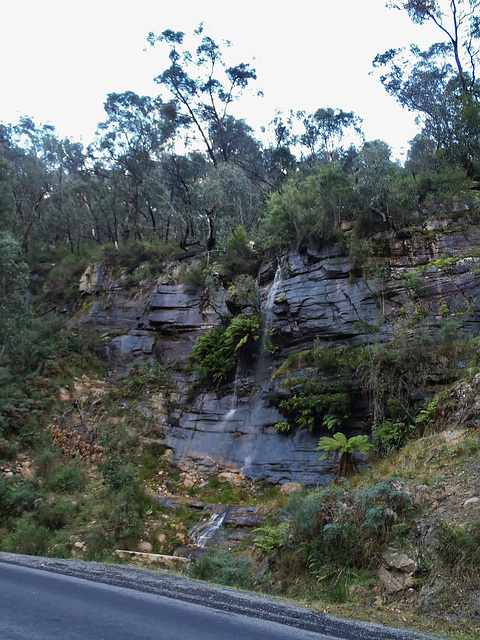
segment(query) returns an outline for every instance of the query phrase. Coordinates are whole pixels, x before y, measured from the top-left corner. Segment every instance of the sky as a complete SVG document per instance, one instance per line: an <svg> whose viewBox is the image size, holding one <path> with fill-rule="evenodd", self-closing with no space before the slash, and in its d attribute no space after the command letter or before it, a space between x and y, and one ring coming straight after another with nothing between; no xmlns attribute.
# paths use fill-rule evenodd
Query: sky
<svg viewBox="0 0 480 640"><path fill-rule="evenodd" d="M230 40L233 46L227 51L233 62L251 62L257 72L256 90L264 92L264 98L250 96L238 104L233 115L243 118L257 133L273 119L276 109L312 112L323 106L353 112L362 119L366 140L382 139L391 146L394 158L404 159L410 141L418 132L413 115L403 109L386 93L372 67L374 56L390 48L408 45L412 42L425 46L437 39L434 27L413 25L405 13L385 8L385 0L299 0L287 2L279 0L171 0L7 0L2 9L2 36L0 40L0 121L13 124L23 115L32 116L37 124L50 123L56 127L58 135L89 143L93 140L97 124L105 119L103 104L108 94L130 90L142 95L157 95L160 87L152 80L166 68L166 60L160 49L148 47L146 39L149 32L160 33L167 28L191 33L203 21L206 33L217 41Z"/></svg>

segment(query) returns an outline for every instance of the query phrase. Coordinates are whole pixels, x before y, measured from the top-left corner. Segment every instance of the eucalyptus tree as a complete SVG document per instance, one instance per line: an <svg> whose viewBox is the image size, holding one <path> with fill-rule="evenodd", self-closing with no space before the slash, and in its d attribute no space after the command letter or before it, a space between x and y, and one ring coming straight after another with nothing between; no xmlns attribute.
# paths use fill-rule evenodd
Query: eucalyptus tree
<svg viewBox="0 0 480 640"><path fill-rule="evenodd" d="M159 97L140 96L133 92L129 91L122 93L112 93L108 95L104 106L108 119L98 125L98 148L102 154L100 161L95 164L96 173L103 176L108 175L112 186L122 193L124 204L122 237L127 240L132 231L138 235L145 231L155 233L157 227L155 193L151 188L151 179L158 167L158 162L172 141L178 124L176 109L171 103L166 103Z"/></svg>
<svg viewBox="0 0 480 640"><path fill-rule="evenodd" d="M274 118L269 124L269 129L273 135L274 143L269 145L263 152L263 160L266 179L273 188L278 188L297 167L297 160L293 150L298 141L298 136L293 132L295 113L291 110L287 113L277 110Z"/></svg>
<svg viewBox="0 0 480 640"><path fill-rule="evenodd" d="M22 117L17 125L4 126L2 140L3 157L10 163L11 190L15 201L15 209L18 221L18 231L22 249L27 251L33 230L43 214L46 202L52 188L49 169L42 144L44 136L50 136L54 129L48 125L37 127L31 118Z"/></svg>
<svg viewBox="0 0 480 640"><path fill-rule="evenodd" d="M196 181L192 191L195 207L207 238L207 248L212 249L218 234L225 239L236 226L240 225L249 231L258 221L260 209L260 193L252 188L252 184L240 167L230 164L223 163L211 169L204 178Z"/></svg>
<svg viewBox="0 0 480 640"><path fill-rule="evenodd" d="M315 165L319 160L333 164L340 156L342 152L342 140L347 136L352 136L358 141L363 141L363 135L361 129L361 119L352 112L346 112L341 109L335 110L331 108L319 108L314 114L307 114L303 111L297 112L297 117L303 126L303 130L298 139L300 144L307 149L306 159L308 164Z"/></svg>
<svg viewBox="0 0 480 640"><path fill-rule="evenodd" d="M377 55L373 63L375 67L383 70L380 79L386 90L398 100L402 106L416 113L423 127L423 134L435 142L436 151L452 162L463 166L470 178L475 175L480 158L480 85L477 75L480 58L480 0L410 0L402 2L391 2L391 7L407 12L413 22L419 24L430 23L436 26L441 39L423 51L415 44L408 48L392 49Z"/></svg>
<svg viewBox="0 0 480 640"><path fill-rule="evenodd" d="M391 160L391 150L387 143L379 140L365 142L355 161L355 191L357 198L357 205L364 209L368 210L380 217L383 222L394 227L402 226L409 211L409 207L402 183L404 171L399 165Z"/></svg>
<svg viewBox="0 0 480 640"><path fill-rule="evenodd" d="M185 46L185 32L166 30L159 35L149 34L148 41L153 47L158 43L166 44L169 49L170 66L156 77L155 81L171 95L179 115L184 118L183 123L188 129L187 137L191 134L200 141L211 162L216 166L220 162L230 162L232 155L231 121L229 111L230 105L240 97L251 81L256 80L256 73L249 63L241 62L234 66L227 66L220 46L210 36L204 35L202 23L194 33L194 38L199 42L193 53ZM222 44L227 48L231 44L227 41Z"/></svg>

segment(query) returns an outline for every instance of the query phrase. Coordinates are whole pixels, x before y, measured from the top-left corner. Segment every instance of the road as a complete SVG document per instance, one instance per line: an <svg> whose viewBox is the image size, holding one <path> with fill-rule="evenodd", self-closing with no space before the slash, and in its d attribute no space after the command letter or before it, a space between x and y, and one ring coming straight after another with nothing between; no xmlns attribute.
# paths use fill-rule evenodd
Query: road
<svg viewBox="0 0 480 640"><path fill-rule="evenodd" d="M75 639L130 640L137 638L144 640L247 640L287 640L291 639L320 640L333 640L324 635L284 626L277 623L226 612L161 596L137 592L121 587L93 583L83 579L55 574L29 568L0 565L0 627L2 640L71 640Z"/></svg>
<svg viewBox="0 0 480 640"><path fill-rule="evenodd" d="M119 566L31 557L0 552L0 639L5 640L135 640L348 640L429 640L426 635L334 618L308 609L292 607L275 600L240 591L211 585L166 574Z"/></svg>

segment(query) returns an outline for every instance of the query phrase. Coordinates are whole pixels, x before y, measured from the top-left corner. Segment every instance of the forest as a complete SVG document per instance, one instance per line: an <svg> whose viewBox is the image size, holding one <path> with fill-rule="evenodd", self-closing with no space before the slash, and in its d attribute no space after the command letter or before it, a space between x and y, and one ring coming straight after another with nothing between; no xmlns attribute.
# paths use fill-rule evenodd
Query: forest
<svg viewBox="0 0 480 640"><path fill-rule="evenodd" d="M185 45L186 34L169 30L148 35L147 46L161 50L166 62L157 75L158 96L142 96L130 91L108 94L94 142L86 146L69 138L60 139L54 127L25 116L15 123L0 123L0 458L4 475L19 455L32 456L47 485L37 488L30 477L10 485L0 477L0 549L70 557L69 542L57 532L79 518L79 506L65 499L88 483L87 473L74 455L67 465L52 442L52 416L77 413L86 425L79 403L60 407L57 395L88 371L101 378L104 373L97 357L99 336L70 323L86 307L78 282L88 266L99 263L119 272L128 286L159 277L168 263L177 265L183 284L201 289L207 297L220 287L234 293L236 306L254 308L254 315L238 314L222 333L208 332L192 349L189 365L199 384L210 390L233 382L233 366L259 337L262 325L256 280L263 265L288 253L332 247L352 265L351 282L371 271L377 284L388 278L377 263L387 256L390 245L419 236L430 241L429 221L444 217L456 223L463 215L474 228L480 221L480 2L476 0L411 0L391 3L392 9L406 12L414 23L435 25L439 40L425 51L416 46L377 53L371 69L387 92L416 116L419 128L403 165L394 159L387 142L365 139L360 116L339 106L320 105L316 111L276 112L265 126L271 143L261 143L245 119L234 117L247 93L261 94L261 79L250 61L228 67L223 60L227 44L215 42L200 25ZM345 487L351 508L368 521L357 557L338 558L336 544L353 545L352 524L339 506L343 489L333 486L320 495L297 494L283 507L291 520L259 527L255 541L281 584L292 538L305 552L298 574L307 567L320 585L329 585L331 601L342 600L363 570L371 568L375 535L379 545L396 542L410 529L410 498L388 480L371 489ZM385 371L396 377L393 383L384 374L381 399L373 409L379 455L396 453L439 420L438 400L396 411L406 395L400 354L405 333L368 353L361 366L345 344L333 357L328 344L288 357L281 371L296 370L292 362L314 363L322 375L356 367L369 394ZM101 445L113 452L99 463L101 491L106 491L102 514L105 532L91 531L86 559L101 560L120 544L138 544L144 519L157 514L142 486L163 450L152 445L136 470L119 442L129 434L106 433ZM168 394L174 386L172 375L155 362L136 367L106 397L105 406L121 403L155 384ZM317 414L305 412L315 380L304 378L304 393L282 399L286 420L275 425L279 438L295 426L311 428ZM450 372L449 384L459 379L458 362L477 357L453 344L457 327L448 308L443 315L442 367ZM470 539L463 528L441 530L451 566L459 560L452 549L461 547L470 572L478 550L478 523ZM345 412L345 388L334 397L322 381L323 426L338 427ZM428 379L439 378L439 361L419 349L402 355ZM403 278L403 293L421 307L422 273L414 271ZM229 492L213 479L200 497L212 500L212 489ZM379 519L379 511L397 510L399 523ZM198 565L197 577L204 578L210 570L207 559ZM323 539L307 523L322 520ZM366 437L357 435L356 447L367 452ZM409 337L425 316L411 318ZM323 438L326 451L341 442ZM55 493L57 502L47 503L48 491ZM225 556L211 561L218 569Z"/></svg>

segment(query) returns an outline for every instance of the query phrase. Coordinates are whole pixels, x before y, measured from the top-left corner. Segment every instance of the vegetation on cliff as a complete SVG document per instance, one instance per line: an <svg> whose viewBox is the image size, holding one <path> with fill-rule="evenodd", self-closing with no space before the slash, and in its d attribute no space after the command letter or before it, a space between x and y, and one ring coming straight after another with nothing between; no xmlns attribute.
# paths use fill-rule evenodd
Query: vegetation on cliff
<svg viewBox="0 0 480 640"><path fill-rule="evenodd" d="M220 550L204 554L192 568L198 577L319 601L346 614L421 624L411 613L435 615L454 638L478 632L478 505L474 480L479 472L478 397L480 393L477 300L451 296L428 302L439 276L462 273L478 279L478 227L480 220L480 87L474 71L478 61L478 1L449 2L460 30L450 31L438 2L398 3L416 22L434 21L446 39L425 52L414 47L400 65L401 51L389 51L375 58L387 90L422 119L422 132L413 141L404 167L393 161L387 143L363 140L359 118L343 109L320 108L314 113L278 114L271 125L276 143L263 148L246 122L229 114L229 107L257 78L249 64L221 67L221 49L199 29L196 52L185 51L183 33L150 34L150 45L167 47L170 64L157 77L158 86L171 92L168 100L127 93L108 95L96 142L88 147L58 138L53 128L22 117L18 124L0 124L0 548L8 551L106 561L117 548L139 548L170 554L189 543L200 503L203 519L211 503L257 506L263 519ZM178 372L191 377L190 400L199 392L228 393L238 369L249 370L266 352L272 365L270 398L284 418L275 425L278 439L306 428L321 437L320 448L349 455L367 453L366 432L377 449L361 473L328 487L296 491L287 499L280 489L222 474L214 464L205 476L192 478L173 463L155 416L165 414L176 429L180 402L189 402L177 389ZM168 370L144 351L121 379L108 378L98 354L115 339L107 327L91 332L80 320L94 302L80 293L80 276L93 263L109 269L113 291L122 291L124 305L159 278L198 292L200 313L214 312L218 326L197 338L183 362ZM286 345L262 316L260 287L273 278L268 262L294 250L313 262L331 249L350 264L345 283L365 282L378 314L341 342L316 336L307 349ZM182 156L175 151L179 138L197 137L199 144ZM170 496L183 498L172 506L150 495L161 486ZM411 570L395 569L391 553L408 555ZM463 234L462 250L448 250L447 238ZM216 306L219 291L225 296L227 313ZM254 382L241 392L247 398L257 392ZM401 279L393 277L393 265L401 264ZM386 571L402 588L388 585ZM108 293L100 303L108 309Z"/></svg>

